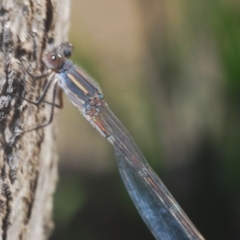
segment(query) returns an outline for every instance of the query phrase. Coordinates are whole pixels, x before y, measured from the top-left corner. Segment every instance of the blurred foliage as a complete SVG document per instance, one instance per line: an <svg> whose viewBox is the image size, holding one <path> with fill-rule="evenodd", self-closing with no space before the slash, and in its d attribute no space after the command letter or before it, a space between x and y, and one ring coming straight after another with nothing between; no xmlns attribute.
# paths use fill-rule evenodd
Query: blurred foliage
<svg viewBox="0 0 240 240"><path fill-rule="evenodd" d="M108 103L113 111L130 131L146 157L187 214L206 239L240 239L240 193L240 126L239 122L240 116L239 100L240 92L240 3L236 1L215 0L211 1L172 0L102 1L82 1L73 1L70 37L75 46L74 62L82 64L100 83ZM111 147L87 125L68 123L81 116L71 117L68 109L65 113L65 124L61 126L60 138L60 181L55 204L56 229L51 239L153 239L136 212L118 176ZM73 125L78 125L78 129L70 131ZM76 149L70 148L76 145Z"/></svg>

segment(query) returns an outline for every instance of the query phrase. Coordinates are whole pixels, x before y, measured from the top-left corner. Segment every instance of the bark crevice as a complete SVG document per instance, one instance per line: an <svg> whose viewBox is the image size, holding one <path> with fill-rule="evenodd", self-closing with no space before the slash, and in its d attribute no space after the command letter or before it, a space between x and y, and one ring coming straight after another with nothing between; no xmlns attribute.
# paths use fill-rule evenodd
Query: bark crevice
<svg viewBox="0 0 240 240"><path fill-rule="evenodd" d="M8 0L0 2L0 118L0 239L47 239L53 227L52 218L52 203L57 177L57 158L55 142L55 132L54 123L48 127L22 134L21 132L42 124L44 119L48 119L50 108L44 104L37 106L24 100L24 98L34 101L38 98L47 79L35 81L29 77L24 68L33 75L39 75L46 71L41 59L45 50L57 45L67 39L68 14L69 4L67 0L59 1L55 0L25 1ZM64 19L60 15L60 10L66 11Z"/></svg>

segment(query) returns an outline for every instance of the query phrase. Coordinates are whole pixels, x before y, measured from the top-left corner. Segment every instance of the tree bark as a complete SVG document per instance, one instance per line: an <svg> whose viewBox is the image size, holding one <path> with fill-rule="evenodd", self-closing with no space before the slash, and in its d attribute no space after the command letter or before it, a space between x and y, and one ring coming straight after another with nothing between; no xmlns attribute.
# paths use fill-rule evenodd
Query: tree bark
<svg viewBox="0 0 240 240"><path fill-rule="evenodd" d="M66 39L68 27L69 5L68 0L40 0L36 1L26 0L1 0L0 5L0 125L0 184L1 188L0 203L0 239L47 239L53 228L52 217L52 203L57 177L57 156L56 152L54 124L44 128L26 133L20 133L44 123L49 119L50 107L46 104L34 105L22 99L37 100L47 79L35 81L31 79L24 69L25 68L33 75L40 75L47 70L41 61L45 50L60 43Z"/></svg>

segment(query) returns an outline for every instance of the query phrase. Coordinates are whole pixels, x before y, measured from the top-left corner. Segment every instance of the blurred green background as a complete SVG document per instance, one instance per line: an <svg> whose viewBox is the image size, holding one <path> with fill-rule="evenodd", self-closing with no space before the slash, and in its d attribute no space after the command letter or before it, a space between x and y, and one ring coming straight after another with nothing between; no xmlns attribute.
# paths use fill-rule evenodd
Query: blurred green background
<svg viewBox="0 0 240 240"><path fill-rule="evenodd" d="M72 1L69 39L75 46L74 62L83 67L98 81L112 110L127 128L151 165L159 175L186 213L206 239L240 239L240 70L240 2L231 0L194 1L190 0L101 0L76 0ZM54 220L56 226L51 239L117 240L154 239L140 218L126 192L119 176L112 147L104 138L87 123L75 108L66 99L64 108L59 114L59 126L58 141L60 161L60 178L55 198Z"/></svg>

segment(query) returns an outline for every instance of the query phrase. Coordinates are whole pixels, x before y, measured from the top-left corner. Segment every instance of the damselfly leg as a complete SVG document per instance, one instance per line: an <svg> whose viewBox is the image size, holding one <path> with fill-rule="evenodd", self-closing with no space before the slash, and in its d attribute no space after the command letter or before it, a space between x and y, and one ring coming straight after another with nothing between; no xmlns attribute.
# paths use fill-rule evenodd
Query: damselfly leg
<svg viewBox="0 0 240 240"><path fill-rule="evenodd" d="M11 95L15 97L26 101L37 106L38 105L42 103L46 103L53 106L58 108L62 108L63 104L62 99L62 91L63 90L59 89L59 94L58 98L59 100L59 104L55 103L54 102L54 106L52 102L50 102L45 100L46 95L51 85L54 80L55 75L53 74L49 80L47 82L43 90L41 95L40 96L36 101L33 101L24 97L23 97L13 94L10 93ZM46 74L41 75L37 76L36 77L31 74L26 70L25 70L33 80L37 80L46 78Z"/></svg>
<svg viewBox="0 0 240 240"><path fill-rule="evenodd" d="M62 108L62 95L60 89L58 89L58 87L57 83L54 83L53 90L52 98L52 102L45 101L44 98L46 94L47 93L43 93L41 97L40 98L39 97L40 101L35 102L25 99L23 100L27 101L32 104L37 105L41 104L42 103L46 103L50 105L51 105L50 116L46 123L39 125L30 129L23 130L19 132L16 133L18 134L22 134L33 131L43 128L47 126L52 123L54 112L54 107ZM57 95L57 91L58 91L60 98L59 96L60 102L60 104L55 104L55 100Z"/></svg>
<svg viewBox="0 0 240 240"><path fill-rule="evenodd" d="M41 75L35 76L32 75L29 71L24 68L22 64L21 63L21 67L25 73L27 73L33 81L36 81L43 80L50 76L50 78L45 85L43 90L40 96L36 101L33 101L29 99L20 96L14 95L13 96L28 102L32 104L37 106L43 103L50 105L51 105L50 116L47 122L43 124L37 126L30 129L24 130L20 132L17 134L21 134L29 132L43 128L47 126L52 123L54 111L54 107L61 108L62 108L63 104L62 95L62 90L58 88L57 82L55 81L54 83L55 78L55 74L49 71L48 72ZM48 90L52 85L53 83L53 88L52 99L50 102L46 100L45 100ZM58 95L58 97L59 103L55 103L57 95Z"/></svg>

